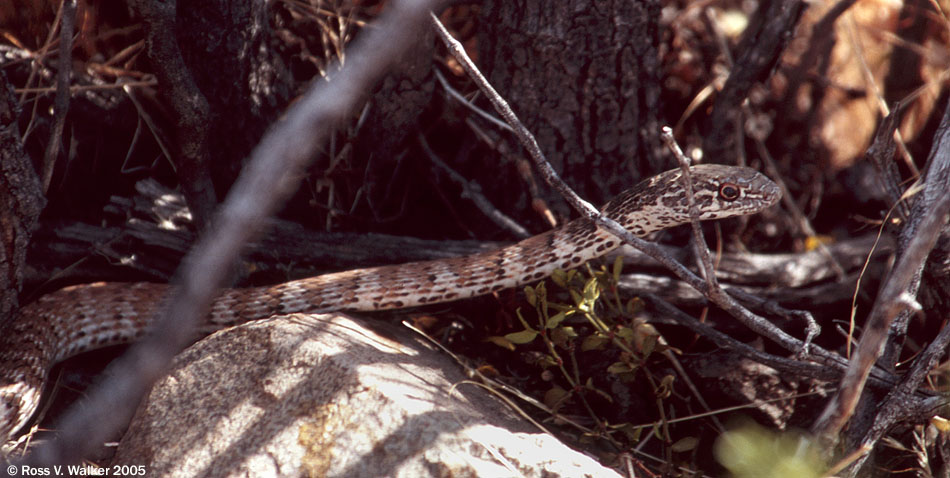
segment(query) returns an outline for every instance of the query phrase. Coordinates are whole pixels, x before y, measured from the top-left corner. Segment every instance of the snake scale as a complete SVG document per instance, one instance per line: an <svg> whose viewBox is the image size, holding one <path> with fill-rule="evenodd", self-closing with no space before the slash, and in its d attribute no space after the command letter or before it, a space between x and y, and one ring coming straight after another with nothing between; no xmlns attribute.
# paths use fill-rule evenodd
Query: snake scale
<svg viewBox="0 0 950 478"><path fill-rule="evenodd" d="M367 311L400 308L443 302L485 294L544 278L557 269L570 269L619 247L621 241L583 217L556 229L497 250L461 257L344 271L262 287L225 289L214 303L201 329L202 334L248 321L281 314L323 312L341 310ZM19 316L0 331L0 440L9 440L29 422L38 405L47 374L54 364L70 356L105 346L135 341L148 330L148 321L155 315L167 290L167 285L147 283L95 283L68 287L46 295L21 310ZM703 220L753 214L776 203L781 196L778 187L765 176L749 168L718 165L699 165L691 168L695 202ZM678 169L653 176L605 204L603 212L632 233L641 236L689 221L688 203Z"/></svg>

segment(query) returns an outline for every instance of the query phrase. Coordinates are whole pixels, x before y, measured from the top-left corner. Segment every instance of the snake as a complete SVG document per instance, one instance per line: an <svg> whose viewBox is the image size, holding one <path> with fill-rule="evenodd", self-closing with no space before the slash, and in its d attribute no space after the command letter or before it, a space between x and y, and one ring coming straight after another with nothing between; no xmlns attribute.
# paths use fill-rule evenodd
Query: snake
<svg viewBox="0 0 950 478"><path fill-rule="evenodd" d="M569 270L620 247L621 240L597 224L594 219L583 217L503 248L465 256L342 271L267 286L224 289L213 303L199 330L202 335L245 322L284 314L397 309L452 301L491 293L544 279L557 269ZM110 283L98 282L71 286L52 292L21 308L15 320L7 321L0 333L0 439L11 441L25 428L37 410L48 373L54 364L74 355L107 346L134 342L148 332L150 321L163 304L170 285L153 283ZM658 174L619 194L600 209L604 215L639 237L691 221L690 203L698 209L698 219L707 220L754 214L775 204L782 195L777 185L764 175L748 167L707 164L690 167L693 197L690 202L680 168Z"/></svg>

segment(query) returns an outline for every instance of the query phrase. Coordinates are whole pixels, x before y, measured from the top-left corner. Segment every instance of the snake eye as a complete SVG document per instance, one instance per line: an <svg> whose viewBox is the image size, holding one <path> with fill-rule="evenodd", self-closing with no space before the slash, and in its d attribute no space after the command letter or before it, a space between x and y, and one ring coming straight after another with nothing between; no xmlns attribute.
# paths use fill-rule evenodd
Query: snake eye
<svg viewBox="0 0 950 478"><path fill-rule="evenodd" d="M740 194L740 188L736 184L730 183L726 183L721 185L719 189L719 197L727 201L733 201L739 198Z"/></svg>

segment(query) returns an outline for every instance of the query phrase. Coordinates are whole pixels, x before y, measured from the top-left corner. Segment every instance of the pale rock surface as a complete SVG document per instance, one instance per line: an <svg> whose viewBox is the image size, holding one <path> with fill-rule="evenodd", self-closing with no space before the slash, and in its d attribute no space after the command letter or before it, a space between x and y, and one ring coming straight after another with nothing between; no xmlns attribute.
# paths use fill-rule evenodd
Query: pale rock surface
<svg viewBox="0 0 950 478"><path fill-rule="evenodd" d="M238 476L403 477L619 477L613 471L516 418L505 406L478 387L459 383L466 379L446 356L425 347L403 329L376 323L370 325L344 315L294 315L253 322L211 335L178 356L170 373L152 389L120 444L114 464L145 465L149 477Z"/></svg>

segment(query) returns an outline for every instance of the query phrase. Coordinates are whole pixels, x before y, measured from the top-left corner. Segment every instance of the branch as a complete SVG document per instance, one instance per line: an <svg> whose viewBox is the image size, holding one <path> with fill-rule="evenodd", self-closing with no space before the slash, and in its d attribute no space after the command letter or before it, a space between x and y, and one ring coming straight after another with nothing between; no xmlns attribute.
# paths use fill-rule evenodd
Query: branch
<svg viewBox="0 0 950 478"><path fill-rule="evenodd" d="M53 110L54 115L49 140L45 154L42 176L43 191L48 191L54 167L62 145L62 137L70 101L70 86L72 66L72 44L76 7L76 0L63 0L60 15L60 40L56 81L56 92Z"/></svg>
<svg viewBox="0 0 950 478"><path fill-rule="evenodd" d="M836 396L827 406L813 426L812 431L827 443L836 443L841 430L854 413L870 370L883 352L889 330L897 317L911 309L919 309L916 299L917 290L924 263L947 222L947 217L950 212L950 190L946 189L946 179L950 166L950 104L947 109L936 136L922 192L918 197L911 216L901 235L901 244L907 245L885 281L869 315L860 343Z"/></svg>

